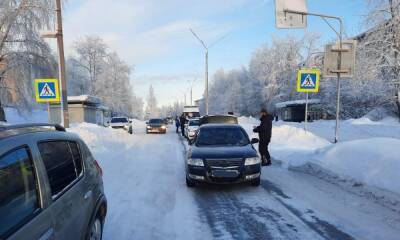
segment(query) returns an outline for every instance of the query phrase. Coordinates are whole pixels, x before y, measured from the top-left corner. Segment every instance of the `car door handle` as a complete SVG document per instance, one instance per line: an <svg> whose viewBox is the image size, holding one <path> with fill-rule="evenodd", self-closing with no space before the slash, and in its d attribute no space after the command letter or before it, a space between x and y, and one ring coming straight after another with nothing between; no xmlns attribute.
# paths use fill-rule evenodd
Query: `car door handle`
<svg viewBox="0 0 400 240"><path fill-rule="evenodd" d="M89 199L92 195L92 191L90 189L89 191L85 193L84 198L85 200Z"/></svg>
<svg viewBox="0 0 400 240"><path fill-rule="evenodd" d="M53 228L51 228L49 229L43 234L41 236L38 240L51 240L55 238L53 238L54 232Z"/></svg>

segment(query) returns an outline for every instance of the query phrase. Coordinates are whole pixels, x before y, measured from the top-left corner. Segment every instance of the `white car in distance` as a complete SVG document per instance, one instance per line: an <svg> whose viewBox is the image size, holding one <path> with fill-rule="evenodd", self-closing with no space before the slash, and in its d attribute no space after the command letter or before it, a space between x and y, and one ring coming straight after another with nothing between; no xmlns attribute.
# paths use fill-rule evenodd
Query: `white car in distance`
<svg viewBox="0 0 400 240"><path fill-rule="evenodd" d="M126 130L128 133L133 134L132 121L125 117L113 117L109 123L109 127L116 129L118 129L118 128Z"/></svg>
<svg viewBox="0 0 400 240"><path fill-rule="evenodd" d="M186 124L185 131L185 136L190 140L192 140L195 136L200 124L199 119L200 118L191 118L193 119L189 119L188 123Z"/></svg>

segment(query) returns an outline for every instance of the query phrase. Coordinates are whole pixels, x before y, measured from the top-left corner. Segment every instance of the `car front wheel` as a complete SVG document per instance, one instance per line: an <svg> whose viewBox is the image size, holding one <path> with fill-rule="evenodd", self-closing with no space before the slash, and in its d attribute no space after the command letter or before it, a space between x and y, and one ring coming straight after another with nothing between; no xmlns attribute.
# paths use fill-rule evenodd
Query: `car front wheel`
<svg viewBox="0 0 400 240"><path fill-rule="evenodd" d="M187 177L186 178L186 183L187 187L192 188L196 186L195 182L194 182Z"/></svg>
<svg viewBox="0 0 400 240"><path fill-rule="evenodd" d="M88 231L88 235L87 239L90 240L100 240L102 239L103 227L102 220L100 216L96 216L96 217L89 227Z"/></svg>
<svg viewBox="0 0 400 240"><path fill-rule="evenodd" d="M260 177L257 178L251 181L251 185L255 187L258 187L260 184Z"/></svg>

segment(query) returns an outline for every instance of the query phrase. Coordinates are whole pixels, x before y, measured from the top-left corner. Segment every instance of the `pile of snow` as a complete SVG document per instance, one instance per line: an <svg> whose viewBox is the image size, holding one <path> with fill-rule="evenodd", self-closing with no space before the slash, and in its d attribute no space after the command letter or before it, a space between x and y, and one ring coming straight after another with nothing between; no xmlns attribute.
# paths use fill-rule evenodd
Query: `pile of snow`
<svg viewBox="0 0 400 240"><path fill-rule="evenodd" d="M310 132L303 129L304 125L299 123L273 122L272 138L269 148L273 158L282 162L282 166L289 168L294 167L299 167L310 163L315 164L345 179L350 179L368 185L387 190L400 194L400 124L392 121L388 118L384 121L375 122L365 117L358 119L353 119L341 122L342 132L347 141L342 141L336 144L331 143L325 136L331 136L333 132L334 121L317 121L309 124ZM245 129L248 133L250 137L258 137L252 131L253 127L259 124L259 120L240 118L239 122Z"/></svg>
<svg viewBox="0 0 400 240"><path fill-rule="evenodd" d="M335 144L323 149L311 158L311 162L316 163L326 169L328 169L344 178L351 178L363 183L400 194L400 140L389 138L371 138L369 139L356 140Z"/></svg>

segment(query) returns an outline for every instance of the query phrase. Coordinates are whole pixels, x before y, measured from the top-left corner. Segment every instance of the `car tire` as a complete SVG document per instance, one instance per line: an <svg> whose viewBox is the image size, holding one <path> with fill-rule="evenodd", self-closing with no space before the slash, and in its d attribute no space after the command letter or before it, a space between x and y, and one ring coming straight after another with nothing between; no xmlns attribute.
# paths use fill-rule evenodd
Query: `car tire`
<svg viewBox="0 0 400 240"><path fill-rule="evenodd" d="M87 230L87 235L86 239L89 240L100 240L102 239L103 229L103 221L100 215L98 213L89 226Z"/></svg>
<svg viewBox="0 0 400 240"><path fill-rule="evenodd" d="M192 188L196 186L196 183L188 178L187 176L186 178L186 183L187 187Z"/></svg>
<svg viewBox="0 0 400 240"><path fill-rule="evenodd" d="M261 179L260 178L260 177L257 178L251 181L251 186L257 187L260 186Z"/></svg>

